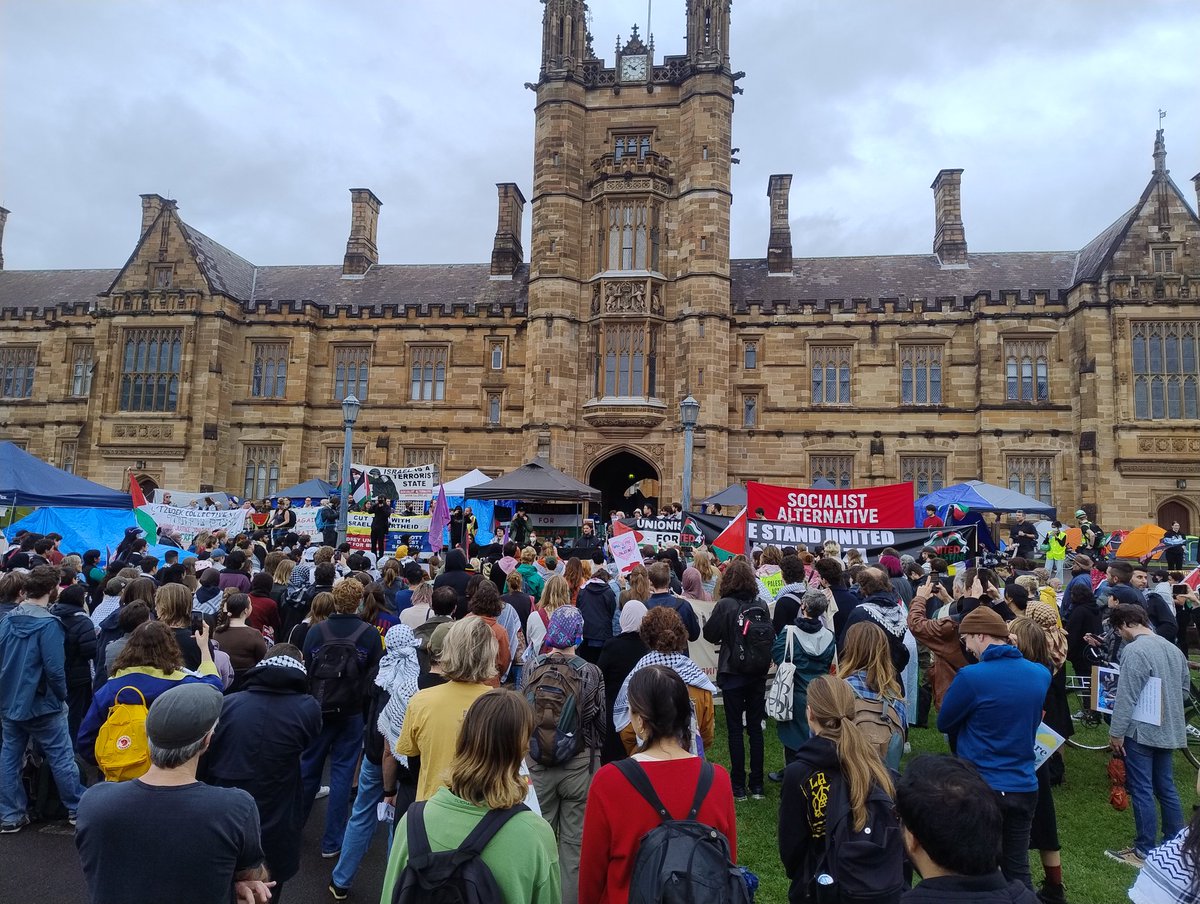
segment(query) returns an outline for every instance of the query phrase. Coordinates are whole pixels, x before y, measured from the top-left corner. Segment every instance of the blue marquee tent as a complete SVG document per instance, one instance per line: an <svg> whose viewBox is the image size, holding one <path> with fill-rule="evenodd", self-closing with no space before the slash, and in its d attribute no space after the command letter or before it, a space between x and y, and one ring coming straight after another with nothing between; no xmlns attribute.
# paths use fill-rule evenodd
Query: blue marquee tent
<svg viewBox="0 0 1200 904"><path fill-rule="evenodd" d="M1030 515L1042 515L1053 518L1056 513L1056 508L1033 497L1002 487L975 480L970 480L964 483L955 484L933 492L916 500L915 511L918 525L923 520L925 507L931 505L940 510L946 506L959 505L971 511L987 511L999 513L1022 511Z"/></svg>
<svg viewBox="0 0 1200 904"><path fill-rule="evenodd" d="M275 494L277 497L303 501L306 498L311 498L315 502L326 499L337 490L336 486L320 478L314 478L284 489Z"/></svg>
<svg viewBox="0 0 1200 904"><path fill-rule="evenodd" d="M101 550L103 561L107 561L109 552L114 551L123 538L128 527L138 527L132 510L123 511L110 509L42 507L4 529L5 536L11 539L17 531L24 529L38 534L57 533L63 537L60 547L63 552L73 552L81 554L89 549ZM162 560L165 552L176 547L161 545L150 545L147 551Z"/></svg>
<svg viewBox="0 0 1200 904"><path fill-rule="evenodd" d="M0 442L0 504L26 507L49 506L132 510L131 495L92 482L46 463L10 442Z"/></svg>

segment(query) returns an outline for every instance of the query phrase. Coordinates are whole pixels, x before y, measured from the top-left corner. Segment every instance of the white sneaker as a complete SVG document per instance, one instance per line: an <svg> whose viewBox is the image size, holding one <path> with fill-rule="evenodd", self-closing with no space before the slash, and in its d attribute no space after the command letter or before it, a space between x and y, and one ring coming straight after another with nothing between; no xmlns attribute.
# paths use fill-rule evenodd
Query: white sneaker
<svg viewBox="0 0 1200 904"><path fill-rule="evenodd" d="M319 787L314 799L321 799L329 796L330 792L330 787L323 785Z"/></svg>

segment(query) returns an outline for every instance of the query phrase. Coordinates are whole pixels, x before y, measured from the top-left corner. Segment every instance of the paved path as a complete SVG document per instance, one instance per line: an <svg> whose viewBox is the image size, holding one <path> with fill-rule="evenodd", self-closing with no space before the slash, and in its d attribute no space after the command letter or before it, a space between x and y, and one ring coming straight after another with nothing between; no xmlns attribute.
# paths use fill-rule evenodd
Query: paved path
<svg viewBox="0 0 1200 904"><path fill-rule="evenodd" d="M86 904L88 897L73 839L73 830L66 822L35 824L16 834L0 836L0 902L35 902L39 904ZM330 873L335 861L322 859L319 854L319 840L323 825L325 801L317 801L305 830L300 872L286 883L282 904L332 904L333 900L327 889ZM362 865L349 899L350 904L377 904L385 866L384 833L379 831ZM154 904L153 894L148 894L145 901ZM181 831L181 840L186 844L186 833Z"/></svg>

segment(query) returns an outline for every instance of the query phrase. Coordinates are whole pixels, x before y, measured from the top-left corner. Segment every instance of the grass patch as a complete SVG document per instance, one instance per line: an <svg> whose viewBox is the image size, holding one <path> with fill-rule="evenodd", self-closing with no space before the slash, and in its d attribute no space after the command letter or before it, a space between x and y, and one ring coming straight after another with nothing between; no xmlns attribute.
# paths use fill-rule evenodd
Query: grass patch
<svg viewBox="0 0 1200 904"><path fill-rule="evenodd" d="M1066 780L1054 792L1067 897L1070 904L1120 904L1128 901L1127 891L1135 879L1134 869L1107 859L1103 850L1131 845L1134 831L1132 809L1117 813L1108 803L1107 753L1065 748ZM779 785L767 781L765 800L749 800L737 804L739 862L757 873L761 883L757 900L769 904L786 903L789 884L778 857ZM1196 774L1180 754L1176 756L1176 779L1187 816L1195 799ZM939 733L928 729L914 729L911 733L912 753L948 753L948 746ZM768 722L765 738L765 771L776 771L783 767L783 751L772 723ZM723 711L718 709L716 738L708 757L715 763L729 764ZM1043 880L1040 860L1035 851L1030 858L1035 887Z"/></svg>

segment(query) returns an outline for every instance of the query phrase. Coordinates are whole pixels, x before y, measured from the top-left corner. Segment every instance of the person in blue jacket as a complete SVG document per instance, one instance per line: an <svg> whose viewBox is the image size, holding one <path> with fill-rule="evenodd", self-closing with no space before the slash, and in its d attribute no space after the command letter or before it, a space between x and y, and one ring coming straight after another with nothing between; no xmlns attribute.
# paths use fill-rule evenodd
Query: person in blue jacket
<svg viewBox="0 0 1200 904"><path fill-rule="evenodd" d="M960 670L949 687L938 715L938 729L948 735L956 755L974 764L987 784L999 794L1003 821L1001 869L1008 881L1016 880L1033 889L1028 856L1031 826L1038 796L1034 743L1051 677L1046 666L1026 660L1011 642L1007 625L999 614L987 607L978 607L966 615L960 623L959 634L968 649L979 661Z"/></svg>
<svg viewBox="0 0 1200 904"><path fill-rule="evenodd" d="M26 577L22 601L0 624L0 721L4 746L0 752L0 833L16 833L29 823L27 797L21 779L21 766L29 739L37 741L49 763L62 802L73 825L83 789L72 746L67 713L66 633L61 621L48 611L58 592L60 569L49 565L34 567Z"/></svg>

